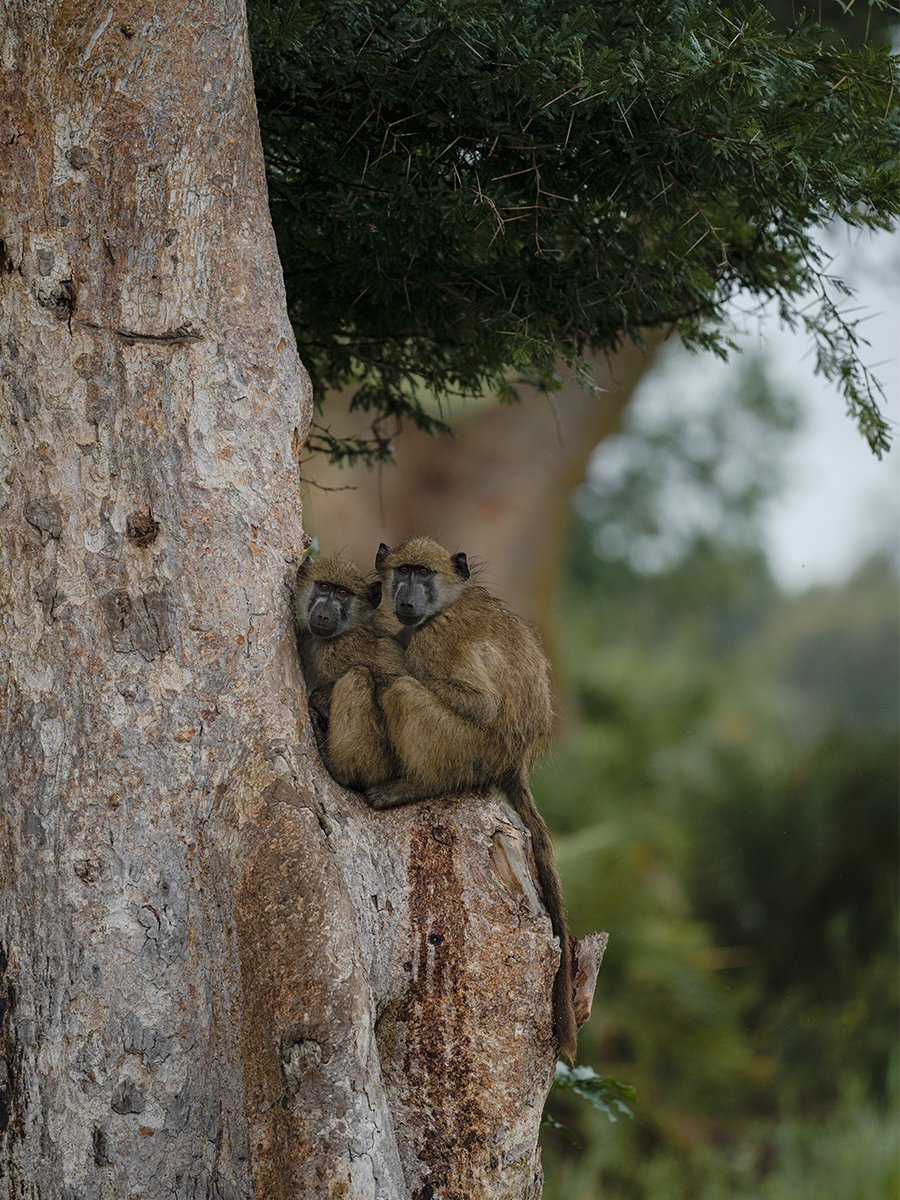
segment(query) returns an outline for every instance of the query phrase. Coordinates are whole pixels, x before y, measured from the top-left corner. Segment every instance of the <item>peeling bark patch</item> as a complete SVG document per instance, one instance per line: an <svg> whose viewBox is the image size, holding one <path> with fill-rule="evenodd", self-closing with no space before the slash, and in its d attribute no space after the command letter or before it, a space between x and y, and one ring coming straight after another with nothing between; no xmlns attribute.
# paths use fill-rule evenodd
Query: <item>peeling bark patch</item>
<svg viewBox="0 0 900 1200"><path fill-rule="evenodd" d="M160 590L148 590L133 598L126 590L116 589L99 596L99 602L115 651L122 653L138 652L147 662L159 657L171 648L172 642L169 629L169 618L170 606L166 590L161 585Z"/></svg>
<svg viewBox="0 0 900 1200"><path fill-rule="evenodd" d="M312 1039L302 1037L296 1040L281 1039L281 1064L286 1086L291 1095L296 1095L300 1092L304 1078L308 1076L310 1071L321 1069L323 1054L323 1050L320 1043Z"/></svg>
<svg viewBox="0 0 900 1200"><path fill-rule="evenodd" d="M175 1039L166 1037L157 1029L143 1026L136 1016L131 1014L123 1021L122 1040L125 1052L140 1055L146 1065L153 1069L172 1055L177 1053L178 1047Z"/></svg>
<svg viewBox="0 0 900 1200"><path fill-rule="evenodd" d="M149 332L141 332L117 328L112 331L127 344L131 345L140 342L145 342L174 345L185 344L202 340L202 335L193 329L189 322L185 322L174 329L157 333Z"/></svg>
<svg viewBox="0 0 900 1200"><path fill-rule="evenodd" d="M11 424L17 425L20 419L27 422L32 420L37 412L37 402L33 385L33 368L20 368L22 375L13 375L9 372L4 372L3 378L8 381L13 401L10 413Z"/></svg>
<svg viewBox="0 0 900 1200"><path fill-rule="evenodd" d="M112 1110L121 1115L138 1114L144 1111L146 1103L143 1091L137 1083L129 1079L125 1079L118 1084L113 1094L111 1105Z"/></svg>
<svg viewBox="0 0 900 1200"><path fill-rule="evenodd" d="M103 864L98 858L86 857L74 861L73 868L76 875L86 883L92 884L97 882L102 878Z"/></svg>
<svg viewBox="0 0 900 1200"><path fill-rule="evenodd" d="M156 905L148 903L139 908L136 915L137 922L144 931L147 952L157 955L164 963L171 965L184 957L187 934L187 918L184 899L168 890L164 881L159 889L164 899L158 899Z"/></svg>
<svg viewBox="0 0 900 1200"><path fill-rule="evenodd" d="M24 514L26 521L39 531L42 545L45 545L50 538L59 539L62 531L62 511L60 502L44 497L29 502L25 507Z"/></svg>
<svg viewBox="0 0 900 1200"><path fill-rule="evenodd" d="M143 548L151 544L156 540L161 524L153 517L152 512L148 508L147 512L136 512L129 515L126 522L126 537L136 546Z"/></svg>
<svg viewBox="0 0 900 1200"><path fill-rule="evenodd" d="M94 1164L98 1167L104 1167L112 1165L108 1153L108 1146L107 1137L105 1131L99 1127L95 1127L92 1136L92 1154Z"/></svg>
<svg viewBox="0 0 900 1200"><path fill-rule="evenodd" d="M38 814L33 807L29 806L25 811L24 820L24 824L26 835L33 841L36 846L41 847L45 846L47 842L46 832Z"/></svg>
<svg viewBox="0 0 900 1200"><path fill-rule="evenodd" d="M141 331L117 327L103 326L91 321L82 320L75 322L79 327L112 334L126 345L149 344L164 346L178 346L203 340L203 334L193 328L190 322L184 322L171 330L155 331ZM105 243L106 250L111 262L115 262L112 247Z"/></svg>
<svg viewBox="0 0 900 1200"><path fill-rule="evenodd" d="M64 595L57 590L57 572L54 568L48 575L34 590L34 595L42 606L45 622L52 623L59 603L65 599Z"/></svg>
<svg viewBox="0 0 900 1200"><path fill-rule="evenodd" d="M573 986L576 1023L580 1027L590 1018L597 977L608 942L608 934L604 932L594 932L575 942L574 951L574 973Z"/></svg>
<svg viewBox="0 0 900 1200"><path fill-rule="evenodd" d="M522 854L517 840L506 830L497 829L493 834L490 851L490 859L494 876L501 885L514 909L533 913L541 911L542 905L534 884L536 868L529 866L529 857Z"/></svg>
<svg viewBox="0 0 900 1200"><path fill-rule="evenodd" d="M66 153L66 158L74 170L81 170L88 166L90 160L90 156L89 152L86 148L78 146L72 146Z"/></svg>
<svg viewBox="0 0 900 1200"><path fill-rule="evenodd" d="M61 281L53 290L47 293L39 292L37 296L38 303L49 311L58 319L62 321L70 321L76 305L76 293L73 281L69 279Z"/></svg>

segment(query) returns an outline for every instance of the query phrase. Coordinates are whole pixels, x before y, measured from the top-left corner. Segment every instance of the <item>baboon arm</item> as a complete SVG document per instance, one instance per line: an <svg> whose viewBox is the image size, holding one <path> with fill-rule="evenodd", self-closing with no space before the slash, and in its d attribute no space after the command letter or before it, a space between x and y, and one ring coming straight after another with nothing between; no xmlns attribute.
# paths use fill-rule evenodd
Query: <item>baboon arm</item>
<svg viewBox="0 0 900 1200"><path fill-rule="evenodd" d="M426 676L421 680L429 690L446 708L459 717L483 728L496 720L500 707L500 694L493 680L491 647L487 642L469 647L453 665L445 677Z"/></svg>
<svg viewBox="0 0 900 1200"><path fill-rule="evenodd" d="M477 783L481 772L480 766L484 744L482 732L477 725L461 717L438 699L428 687L410 676L403 676L384 692L382 703L390 743L396 756L400 775L423 789L422 794L440 794Z"/></svg>
<svg viewBox="0 0 900 1200"><path fill-rule="evenodd" d="M375 699L373 677L366 668L356 667L339 678L333 689L327 738L326 761L333 776L346 786L365 788L386 781L396 774L387 742L382 715Z"/></svg>
<svg viewBox="0 0 900 1200"><path fill-rule="evenodd" d="M429 680L426 686L436 699L453 714L480 727L488 726L497 716L501 700L495 689L487 692L450 680Z"/></svg>

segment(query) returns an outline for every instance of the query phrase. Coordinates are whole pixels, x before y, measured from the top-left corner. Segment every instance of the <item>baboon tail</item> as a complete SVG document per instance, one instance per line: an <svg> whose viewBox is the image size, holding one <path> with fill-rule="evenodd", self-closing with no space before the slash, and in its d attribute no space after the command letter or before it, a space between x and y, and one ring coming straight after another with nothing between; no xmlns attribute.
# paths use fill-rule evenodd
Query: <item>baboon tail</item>
<svg viewBox="0 0 900 1200"><path fill-rule="evenodd" d="M573 962L572 943L568 931L562 890L556 866L553 848L548 829L536 806L524 768L509 779L504 786L508 799L517 812L531 836L534 855L545 905L549 914L553 931L560 941L560 961L554 984L554 1011L557 1040L560 1052L571 1062L575 1062L577 1033L573 999Z"/></svg>

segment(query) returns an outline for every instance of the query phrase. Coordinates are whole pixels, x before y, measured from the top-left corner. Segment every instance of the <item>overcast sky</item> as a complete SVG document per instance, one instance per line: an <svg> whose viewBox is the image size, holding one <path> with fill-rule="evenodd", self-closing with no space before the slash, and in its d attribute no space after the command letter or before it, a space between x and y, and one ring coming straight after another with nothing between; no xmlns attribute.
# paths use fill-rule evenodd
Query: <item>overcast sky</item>
<svg viewBox="0 0 900 1200"><path fill-rule="evenodd" d="M871 345L866 351L866 362L873 366L887 393L883 411L891 423L895 445L879 462L846 415L841 397L813 374L805 340L773 328L770 342L774 356L807 406L807 432L794 440L787 457L789 488L771 507L766 525L770 557L780 580L791 586L841 579L872 551L900 544L900 289L900 233L851 242L846 234L836 248L835 271L857 287L857 302L868 316L863 330Z"/></svg>
<svg viewBox="0 0 900 1200"><path fill-rule="evenodd" d="M856 429L837 390L815 375L811 338L780 328L776 319L743 321L742 344L768 352L770 379L782 378L805 408L805 426L786 449L786 488L768 507L765 523L766 546L776 577L785 585L794 588L843 579L872 551L900 544L900 233L871 235L845 231L831 240L835 259L830 272L848 280L857 290L856 304L867 318L863 330L871 345L865 349L865 363L874 369L888 396L883 409L894 430L896 445L879 462ZM690 394L695 389L720 395L739 365L735 358L724 364L710 355L676 355L644 385L651 403L654 389L663 388L670 394Z"/></svg>

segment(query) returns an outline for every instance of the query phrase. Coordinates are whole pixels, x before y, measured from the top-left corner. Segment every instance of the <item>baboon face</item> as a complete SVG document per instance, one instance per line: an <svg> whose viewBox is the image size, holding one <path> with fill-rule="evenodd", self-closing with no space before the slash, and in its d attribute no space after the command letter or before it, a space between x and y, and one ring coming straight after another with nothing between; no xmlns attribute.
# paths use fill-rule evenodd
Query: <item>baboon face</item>
<svg viewBox="0 0 900 1200"><path fill-rule="evenodd" d="M328 639L338 635L346 630L352 622L352 610L356 597L345 587L323 580L315 580L312 584L307 605L306 616L307 628L316 636Z"/></svg>
<svg viewBox="0 0 900 1200"><path fill-rule="evenodd" d="M330 639L348 632L371 616L371 611L380 603L381 591L380 581L365 582L361 577L354 583L355 577L333 558L323 560L323 576L315 578L311 567L304 564L298 575L299 590L298 607L303 624L310 633L322 639Z"/></svg>
<svg viewBox="0 0 900 1200"><path fill-rule="evenodd" d="M413 627L421 624L438 613L458 597L461 587L470 575L465 553L450 555L440 547L426 539L413 539L393 552L384 543L380 545L375 564L386 579L392 604L396 617L403 625ZM424 561L415 553L417 549L433 561ZM409 561L404 561L404 549L411 551ZM392 554L401 561L388 562Z"/></svg>
<svg viewBox="0 0 900 1200"><path fill-rule="evenodd" d="M436 580L435 572L423 565L411 564L403 564L394 568L391 584L392 598L395 614L401 623L408 626L418 625L438 611Z"/></svg>

